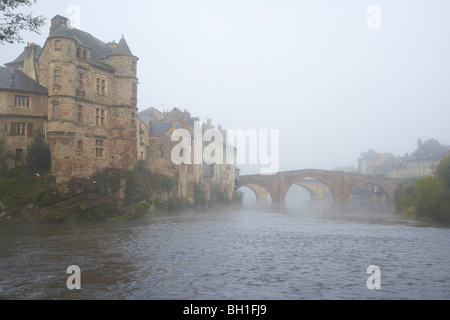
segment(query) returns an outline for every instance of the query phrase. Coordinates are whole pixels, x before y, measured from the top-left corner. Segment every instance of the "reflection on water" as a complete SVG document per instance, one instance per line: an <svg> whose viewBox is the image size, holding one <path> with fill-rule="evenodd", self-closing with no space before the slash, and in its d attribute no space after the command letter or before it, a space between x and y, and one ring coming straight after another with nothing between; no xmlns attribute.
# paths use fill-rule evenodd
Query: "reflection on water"
<svg viewBox="0 0 450 320"><path fill-rule="evenodd" d="M305 202L287 201L285 207L275 210L268 204L247 205L235 210L169 214L156 212L148 220L129 222L107 222L88 224L47 224L31 225L17 224L0 226L0 295L10 299L281 299L289 300L310 299L450 299L450 229L426 226L405 219L384 203L337 205L331 201ZM82 290L71 291L66 288L66 268L71 265L80 265ZM366 269L371 265L381 266L382 290L368 290Z"/></svg>

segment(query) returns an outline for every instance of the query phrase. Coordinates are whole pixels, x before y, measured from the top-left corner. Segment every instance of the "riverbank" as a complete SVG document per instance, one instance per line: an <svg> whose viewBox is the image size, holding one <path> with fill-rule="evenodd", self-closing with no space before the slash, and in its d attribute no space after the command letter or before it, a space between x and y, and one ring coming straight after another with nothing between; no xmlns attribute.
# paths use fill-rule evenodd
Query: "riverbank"
<svg viewBox="0 0 450 320"><path fill-rule="evenodd" d="M50 175L4 179L0 179L0 223L13 222L73 222L115 220L121 221L138 219L146 216L152 209L183 205L186 202L174 200L170 197L171 185L167 183L170 178L154 177L151 192L166 195L167 200L158 199L154 205L151 200L140 187L139 180L132 172L121 170L110 169L89 179L75 179L63 184L57 184L54 176ZM167 190L160 190L160 184L168 185Z"/></svg>

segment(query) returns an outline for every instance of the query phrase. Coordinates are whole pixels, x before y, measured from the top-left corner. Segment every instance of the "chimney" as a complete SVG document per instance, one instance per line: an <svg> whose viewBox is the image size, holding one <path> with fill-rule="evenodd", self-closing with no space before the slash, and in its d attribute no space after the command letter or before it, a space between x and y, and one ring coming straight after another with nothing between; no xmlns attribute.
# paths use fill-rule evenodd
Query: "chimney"
<svg viewBox="0 0 450 320"><path fill-rule="evenodd" d="M112 52L114 52L116 50L117 46L116 42L113 40L114 41L110 42L107 44L109 48L111 51Z"/></svg>
<svg viewBox="0 0 450 320"><path fill-rule="evenodd" d="M418 139L418 144L417 142L418 148L419 150L422 146L424 144L422 143L422 139Z"/></svg>
<svg viewBox="0 0 450 320"><path fill-rule="evenodd" d="M69 20L66 18L59 15L57 15L51 20L51 24L49 36L52 36L55 32L57 30L63 25L67 26L68 28L70 25Z"/></svg>
<svg viewBox="0 0 450 320"><path fill-rule="evenodd" d="M34 80L37 81L37 75L35 65L35 59L37 47L34 43L28 45L25 49L24 53L25 53L24 59L23 72L28 76Z"/></svg>

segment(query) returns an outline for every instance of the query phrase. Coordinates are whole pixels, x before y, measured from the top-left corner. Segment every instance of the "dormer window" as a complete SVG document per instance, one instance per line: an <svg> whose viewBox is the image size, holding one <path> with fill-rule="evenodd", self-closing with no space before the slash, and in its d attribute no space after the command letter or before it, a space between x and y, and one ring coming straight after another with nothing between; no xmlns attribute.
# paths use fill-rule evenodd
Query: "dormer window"
<svg viewBox="0 0 450 320"><path fill-rule="evenodd" d="M55 50L60 50L61 48L61 40L55 40Z"/></svg>
<svg viewBox="0 0 450 320"><path fill-rule="evenodd" d="M83 59L86 60L87 60L87 50L84 50L83 53Z"/></svg>
<svg viewBox="0 0 450 320"><path fill-rule="evenodd" d="M80 59L81 57L81 48L77 48L77 58Z"/></svg>

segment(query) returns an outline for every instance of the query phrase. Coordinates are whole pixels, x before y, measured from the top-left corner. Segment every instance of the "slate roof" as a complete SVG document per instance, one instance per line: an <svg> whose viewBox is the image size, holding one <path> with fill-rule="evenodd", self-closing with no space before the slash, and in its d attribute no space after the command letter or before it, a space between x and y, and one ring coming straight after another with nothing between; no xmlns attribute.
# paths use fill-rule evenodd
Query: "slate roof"
<svg viewBox="0 0 450 320"><path fill-rule="evenodd" d="M36 81L29 77L24 73L21 70L8 68L4 67L0 67L0 90L4 90L29 93L46 94L48 93L47 88L41 85Z"/></svg>
<svg viewBox="0 0 450 320"><path fill-rule="evenodd" d="M145 123L150 119L150 120L154 119L155 114L159 113L160 114L162 113L157 110L158 109L152 108L150 108L138 113L138 117L141 121Z"/></svg>
<svg viewBox="0 0 450 320"><path fill-rule="evenodd" d="M150 123L149 137L161 137L171 130L173 128L174 124L173 122L163 121L154 121Z"/></svg>
<svg viewBox="0 0 450 320"><path fill-rule="evenodd" d="M431 139L424 142L421 147L420 147L406 160L408 161L427 160L431 160L436 161L441 159L448 151L448 147L444 146L434 139Z"/></svg>
<svg viewBox="0 0 450 320"><path fill-rule="evenodd" d="M108 44L96 38L90 34L79 29L66 27L68 26L63 23L59 28L54 31L54 33L49 36L48 39L59 38L66 38L74 40L80 45L90 49L90 53L91 63L100 67L106 68L115 71L112 67L107 64L99 61L109 56L114 55L134 56L128 46L126 41L123 36L115 49L110 49ZM22 54L12 62L4 65L8 66L23 62L25 54L23 51ZM36 52L35 60L37 60L42 49L39 45L39 49Z"/></svg>
<svg viewBox="0 0 450 320"><path fill-rule="evenodd" d="M115 50L111 50L108 44L96 38L90 34L81 30L74 28L68 28L64 23L48 38L50 39L58 37L63 37L71 39L77 41L77 43L86 47L91 50L91 59L97 59L105 58L110 55L122 55L133 56L133 55L126 42L124 38L122 37L117 46Z"/></svg>
<svg viewBox="0 0 450 320"><path fill-rule="evenodd" d="M113 53L114 55L133 56L133 55L124 37L122 37Z"/></svg>

